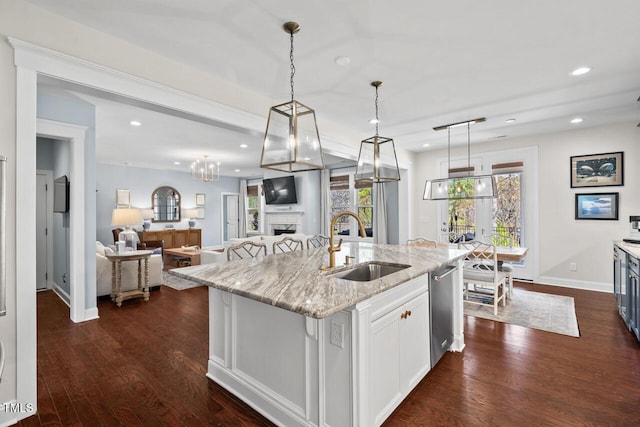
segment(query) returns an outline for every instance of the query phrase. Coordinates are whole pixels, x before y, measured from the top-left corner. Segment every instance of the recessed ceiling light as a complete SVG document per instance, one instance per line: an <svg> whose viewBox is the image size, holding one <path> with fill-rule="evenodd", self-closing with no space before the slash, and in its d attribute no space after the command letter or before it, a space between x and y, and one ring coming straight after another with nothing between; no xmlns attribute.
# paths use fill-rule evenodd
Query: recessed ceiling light
<svg viewBox="0 0 640 427"><path fill-rule="evenodd" d="M350 62L350 58L346 56L339 56L335 58L335 62L337 65L344 66L348 65Z"/></svg>
<svg viewBox="0 0 640 427"><path fill-rule="evenodd" d="M421 146L425 147L429 147L431 145L428 143L426 143Z"/></svg>
<svg viewBox="0 0 640 427"><path fill-rule="evenodd" d="M570 123L575 124L577 124L583 122L583 119L579 117L575 117L577 118L573 118L570 122Z"/></svg>
<svg viewBox="0 0 640 427"><path fill-rule="evenodd" d="M249 146L246 144L241 144L240 147L242 148L246 148Z"/></svg>
<svg viewBox="0 0 640 427"><path fill-rule="evenodd" d="M379 120L374 118L372 119L370 119L369 122L370 124L374 124L379 123Z"/></svg>
<svg viewBox="0 0 640 427"><path fill-rule="evenodd" d="M178 161L174 161L174 165L179 165L182 164Z"/></svg>
<svg viewBox="0 0 640 427"><path fill-rule="evenodd" d="M240 172L240 169L235 169L235 172Z"/></svg>
<svg viewBox="0 0 640 427"><path fill-rule="evenodd" d="M514 118L510 118L504 121L507 123L512 123L516 122L516 119Z"/></svg>
<svg viewBox="0 0 640 427"><path fill-rule="evenodd" d="M571 74L573 76L578 76L583 75L591 71L592 70L588 67L579 67L572 71Z"/></svg>
<svg viewBox="0 0 640 427"><path fill-rule="evenodd" d="M135 127L141 126L142 123L141 122L136 120L132 120L131 122L130 120L130 125L133 126L137 126Z"/></svg>

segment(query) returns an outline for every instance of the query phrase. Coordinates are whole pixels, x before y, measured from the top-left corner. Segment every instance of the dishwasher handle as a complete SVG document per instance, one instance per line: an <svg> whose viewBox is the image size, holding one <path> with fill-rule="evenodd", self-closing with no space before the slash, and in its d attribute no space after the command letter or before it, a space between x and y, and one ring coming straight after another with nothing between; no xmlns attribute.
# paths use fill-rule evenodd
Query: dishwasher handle
<svg viewBox="0 0 640 427"><path fill-rule="evenodd" d="M457 267L449 265L449 266L444 267L432 273L432 278L437 281L441 281L449 275L454 271L455 271Z"/></svg>

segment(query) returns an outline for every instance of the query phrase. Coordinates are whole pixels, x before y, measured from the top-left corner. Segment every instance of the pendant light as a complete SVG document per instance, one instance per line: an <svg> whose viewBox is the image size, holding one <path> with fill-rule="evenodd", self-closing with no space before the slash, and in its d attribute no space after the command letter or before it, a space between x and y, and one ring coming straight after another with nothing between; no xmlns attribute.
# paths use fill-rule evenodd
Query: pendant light
<svg viewBox="0 0 640 427"><path fill-rule="evenodd" d="M288 22L283 25L284 31L290 34L290 66L291 72L290 76L291 98L289 102L273 106L269 110L268 120L262 150L260 167L286 172L294 172L324 169L319 133L317 127L314 110L294 99L294 82L295 68L293 58L293 38L300 28L299 24L292 22Z"/></svg>
<svg viewBox="0 0 640 427"><path fill-rule="evenodd" d="M215 163L210 161L209 160L207 155L203 155L204 159L202 161L199 159L195 161L191 164L191 169L192 179L204 182L215 182L219 181L220 177L220 162Z"/></svg>
<svg viewBox="0 0 640 427"><path fill-rule="evenodd" d="M356 183L365 183L367 182L380 183L400 180L400 176L393 139L379 136L378 97L378 91L383 82L380 81L372 81L371 86L375 87L375 121L376 131L375 136L362 140L357 165L355 177Z"/></svg>
<svg viewBox="0 0 640 427"><path fill-rule="evenodd" d="M484 117L472 120L435 127L433 129L437 131L446 129L448 133L448 178L429 180L426 181L423 200L448 200L471 199L494 198L497 193L496 181L492 175L472 175L474 169L470 164L470 125L475 123L487 121ZM454 169L450 168L451 158L450 142L451 138L451 128L460 126L467 126L467 167Z"/></svg>

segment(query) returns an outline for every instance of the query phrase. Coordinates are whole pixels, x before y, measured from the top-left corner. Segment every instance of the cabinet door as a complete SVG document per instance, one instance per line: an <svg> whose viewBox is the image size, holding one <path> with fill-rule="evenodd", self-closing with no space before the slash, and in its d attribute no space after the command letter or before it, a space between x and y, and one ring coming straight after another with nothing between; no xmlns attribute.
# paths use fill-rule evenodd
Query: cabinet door
<svg viewBox="0 0 640 427"><path fill-rule="evenodd" d="M401 316L405 311L405 307L401 306L381 317L371 324L370 361L370 372L369 376L370 386L370 410L374 425L380 425L402 399L404 387L401 383L400 375L401 363L401 329L406 321Z"/></svg>
<svg viewBox="0 0 640 427"><path fill-rule="evenodd" d="M628 281L629 287L628 291L629 295L629 305L628 309L629 313L629 329L635 334L638 339L640 339L640 283L638 275L635 271L630 271Z"/></svg>
<svg viewBox="0 0 640 427"><path fill-rule="evenodd" d="M188 234L188 245L193 246L197 246L201 247L201 229L190 229Z"/></svg>
<svg viewBox="0 0 640 427"><path fill-rule="evenodd" d="M400 329L401 337L400 341L402 350L400 380L405 387L404 392L407 393L417 385L417 384L430 369L430 360L429 323L430 319L429 312L429 294L425 293L412 300L404 306L406 317L402 320Z"/></svg>
<svg viewBox="0 0 640 427"><path fill-rule="evenodd" d="M163 240L164 242L164 248L168 249L173 248L175 247L174 242L173 236L174 236L173 230L163 230L157 232L159 238L151 240Z"/></svg>
<svg viewBox="0 0 640 427"><path fill-rule="evenodd" d="M188 236L189 230L175 230L174 233L174 243L173 241L174 246L173 247L179 248L179 247L188 245Z"/></svg>

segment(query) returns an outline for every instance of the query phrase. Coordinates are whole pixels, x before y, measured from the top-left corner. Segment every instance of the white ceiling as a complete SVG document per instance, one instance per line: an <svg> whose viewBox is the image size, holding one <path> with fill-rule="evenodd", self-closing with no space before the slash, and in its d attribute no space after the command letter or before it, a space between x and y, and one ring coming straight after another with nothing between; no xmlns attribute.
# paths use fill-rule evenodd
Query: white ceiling
<svg viewBox="0 0 640 427"><path fill-rule="evenodd" d="M363 138L375 132L368 120L374 116L374 90L368 84L375 79L385 82L380 91L380 134L394 139L397 146L414 152L446 146L446 133L431 130L435 126L486 116L487 122L472 126L471 137L473 143L499 138L510 138L620 122L640 121L640 56L637 49L640 38L640 0L543 0L529 1L497 0L460 0L453 2L426 0L383 1L379 0L327 0L321 1L249 0L27 0L36 5L175 60L200 68L280 103L289 99L289 38L280 27L284 21L295 20L303 27L295 37L296 99L316 109L321 134L323 119L348 127ZM133 164L153 154L152 165L183 161L183 165L205 153L220 159L230 176L237 167L243 176L255 174L261 136L168 116L96 97L98 161L121 163L123 152ZM579 66L591 66L592 72L576 78L569 73ZM137 115L144 125L133 130L127 123ZM342 56L351 58L347 66L336 65L335 59ZM584 120L578 125L568 123L575 116ZM244 150L237 147L244 141L251 147ZM504 122L515 117L515 123Z"/></svg>

